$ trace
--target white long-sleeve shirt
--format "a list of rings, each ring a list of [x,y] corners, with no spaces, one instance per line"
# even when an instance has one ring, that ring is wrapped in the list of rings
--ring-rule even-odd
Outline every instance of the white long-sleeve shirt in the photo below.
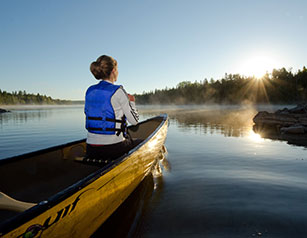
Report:
[[[115,116],[116,119],[120,119],[125,115],[127,119],[127,120],[130,124],[135,125],[137,124],[139,119],[139,115],[135,105],[135,102],[129,100],[127,93],[125,91],[122,86],[112,95],[111,100],[111,104],[114,110]],[[119,137],[115,134],[113,135],[97,134],[88,132],[87,136],[87,140],[86,143],[94,145],[105,145],[117,143],[121,142],[126,139],[123,137],[123,133],[120,133]],[[116,128],[120,128],[121,124],[122,123],[116,123]],[[112,83],[111,81],[105,80],[107,82]]]

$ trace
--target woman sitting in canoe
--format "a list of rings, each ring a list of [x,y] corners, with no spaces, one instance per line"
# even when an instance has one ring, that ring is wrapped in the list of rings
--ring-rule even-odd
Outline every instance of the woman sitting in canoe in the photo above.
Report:
[[[88,130],[87,139],[87,157],[94,159],[112,160],[122,155],[127,152],[137,144],[127,135],[127,121],[133,125],[137,125],[139,118],[139,116],[135,106],[135,100],[134,96],[127,94],[122,86],[113,84],[117,81],[118,74],[117,61],[110,56],[102,55],[95,61],[91,63],[90,70],[96,79],[101,81],[99,83],[91,86],[87,90],[85,100],[86,128]]]

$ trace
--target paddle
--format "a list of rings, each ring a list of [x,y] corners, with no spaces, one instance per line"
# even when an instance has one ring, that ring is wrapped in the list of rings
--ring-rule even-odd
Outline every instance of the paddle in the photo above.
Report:
[[[13,211],[22,212],[36,205],[37,204],[33,203],[24,202],[16,200],[1,192],[0,193],[0,209],[9,210]]]

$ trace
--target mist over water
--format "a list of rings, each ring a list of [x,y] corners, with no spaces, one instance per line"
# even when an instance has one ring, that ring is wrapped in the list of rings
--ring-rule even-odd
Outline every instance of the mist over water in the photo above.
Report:
[[[282,141],[261,138],[252,131],[252,119],[259,110],[276,111],[284,106],[205,106],[188,105],[190,106],[139,106],[142,120],[163,113],[168,113],[170,120],[166,145],[168,152],[167,160],[171,169],[165,170],[162,177],[148,177],[109,220],[95,233],[93,237],[159,237],[307,237],[307,231],[307,148],[288,144]],[[0,159],[80,139],[85,137],[83,106],[79,107],[32,109],[23,110],[15,109],[10,113],[0,115]]]

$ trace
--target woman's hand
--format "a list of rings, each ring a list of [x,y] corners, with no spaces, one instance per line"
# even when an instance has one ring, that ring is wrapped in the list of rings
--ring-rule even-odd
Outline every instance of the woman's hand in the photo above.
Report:
[[[132,95],[128,94],[129,101],[131,101],[135,102],[135,97]]]

